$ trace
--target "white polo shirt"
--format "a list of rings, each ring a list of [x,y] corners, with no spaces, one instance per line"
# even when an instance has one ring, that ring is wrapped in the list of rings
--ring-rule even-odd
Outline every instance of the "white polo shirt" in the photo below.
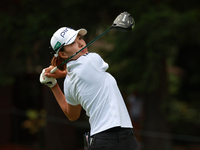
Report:
[[[110,128],[118,126],[132,128],[132,124],[126,107],[123,99],[119,90],[115,79],[109,73],[105,72],[108,68],[108,64],[104,62],[104,61],[98,54],[94,53],[90,53],[80,57],[76,60],[67,63],[68,74],[64,82],[64,91],[67,102],[72,105],[76,105],[80,104],[86,112],[86,115],[89,116],[89,120],[91,128],[90,134],[93,135],[97,133],[101,132]]]

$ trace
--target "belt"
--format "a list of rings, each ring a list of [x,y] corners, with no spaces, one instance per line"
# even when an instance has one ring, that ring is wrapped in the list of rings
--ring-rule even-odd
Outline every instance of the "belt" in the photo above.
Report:
[[[112,140],[125,138],[129,136],[134,134],[134,132],[132,128],[127,128],[115,127],[110,129],[109,129],[102,132],[96,134],[91,137],[91,138],[98,139],[105,139]]]

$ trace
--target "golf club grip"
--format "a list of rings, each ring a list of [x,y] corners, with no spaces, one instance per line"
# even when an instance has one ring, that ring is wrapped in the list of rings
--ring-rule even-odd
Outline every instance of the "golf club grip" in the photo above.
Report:
[[[55,67],[49,72],[53,74],[53,73],[59,68]]]

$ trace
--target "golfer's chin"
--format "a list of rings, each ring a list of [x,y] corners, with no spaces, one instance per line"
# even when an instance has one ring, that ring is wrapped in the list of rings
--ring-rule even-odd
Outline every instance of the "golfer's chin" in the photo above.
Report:
[[[86,48],[82,50],[82,54],[84,54],[88,53],[88,49]]]

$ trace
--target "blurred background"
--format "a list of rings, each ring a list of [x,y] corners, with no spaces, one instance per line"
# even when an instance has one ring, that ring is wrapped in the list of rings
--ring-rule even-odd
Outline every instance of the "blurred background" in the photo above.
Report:
[[[139,143],[141,150],[200,150],[200,61],[199,57],[200,51],[200,1],[196,0],[192,0],[188,1],[184,0],[177,1],[171,0],[126,0],[124,1],[118,0],[6,0],[0,0],[0,7],[0,97],[0,150],[83,150],[83,134],[89,130],[88,119],[83,109],[80,119],[74,122],[70,122],[64,115],[49,88],[39,83],[39,76],[43,68],[48,67],[53,56],[50,52],[49,46],[49,42],[52,35],[57,29],[64,26],[71,27],[75,29],[85,28],[89,31],[85,38],[86,42],[89,42],[102,33],[111,26],[115,18],[123,11],[127,11],[132,15],[136,22],[134,31],[128,32],[123,32],[112,30],[97,41],[88,48],[90,52],[98,52],[110,66],[108,70],[116,79],[123,96],[131,117],[135,130],[135,135]],[[62,88],[63,79],[59,79],[58,82]]]

